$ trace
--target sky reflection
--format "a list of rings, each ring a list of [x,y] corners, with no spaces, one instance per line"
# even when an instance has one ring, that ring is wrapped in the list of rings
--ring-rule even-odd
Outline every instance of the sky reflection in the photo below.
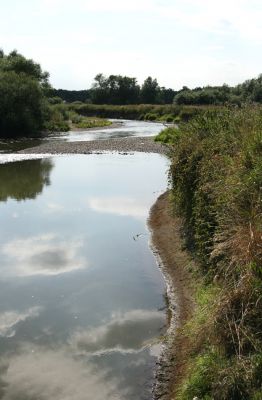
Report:
[[[3,184],[2,197],[5,201],[0,202],[1,231],[0,238],[0,399],[9,400],[142,400],[150,398],[150,393],[159,337],[165,329],[166,318],[164,297],[165,285],[153,255],[148,245],[148,233],[146,222],[150,207],[166,185],[165,181],[166,159],[158,155],[146,154],[121,155],[115,154],[54,157],[43,160],[30,160],[1,165],[3,179],[13,175],[12,185]],[[38,173],[29,175],[34,166]]]
[[[79,269],[84,268],[86,264],[85,260],[78,255],[78,251],[83,245],[82,240],[77,240],[65,241],[53,234],[45,234],[39,236],[13,240],[4,244],[1,251],[3,255],[7,257],[7,264],[11,263],[16,267],[8,270],[11,274],[19,276],[44,275],[56,275],[73,271]]]

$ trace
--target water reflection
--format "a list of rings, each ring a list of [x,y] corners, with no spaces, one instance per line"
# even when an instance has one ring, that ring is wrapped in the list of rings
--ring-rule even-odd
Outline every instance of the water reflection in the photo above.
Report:
[[[118,154],[55,157],[51,159],[15,162],[0,166],[10,170],[10,178],[15,186],[19,175],[25,186],[24,195],[25,201],[12,201],[16,187],[5,192],[6,202],[0,202],[1,228],[0,241],[0,399],[9,400],[105,400],[142,400],[150,398],[158,338],[165,327],[165,316],[163,297],[165,286],[152,253],[149,248],[147,235],[140,236],[140,232],[147,233],[146,220],[151,205],[165,187],[166,160],[157,154],[139,154],[123,156]],[[39,192],[32,201],[28,194],[33,183],[35,165],[39,167]],[[140,240],[132,240],[138,233]]]
[[[16,330],[15,329],[18,324],[27,320],[31,318],[38,317],[41,310],[41,307],[32,307],[22,312],[16,311],[8,311],[1,313],[0,314],[0,336],[9,338],[14,336],[16,334]]]
[[[5,243],[2,247],[2,255],[6,256],[7,260],[6,263],[6,273],[18,276],[45,275],[55,275],[80,269],[86,266],[86,262],[78,255],[78,251],[83,245],[82,240],[61,241],[60,238],[53,234],[47,234],[34,237],[30,237],[25,239],[18,239]],[[2,272],[5,272],[3,268],[6,262],[2,262]],[[14,268],[9,268],[8,265],[14,265]]]
[[[2,360],[2,389],[3,393],[1,400],[48,400],[52,399],[59,400],[85,400],[89,399],[102,400],[106,399],[110,400],[123,399],[119,393],[117,396],[117,381],[113,379],[107,380],[106,371],[102,371],[89,364],[84,360],[73,356],[64,348],[52,349],[43,348],[38,346],[31,346],[27,344],[20,349],[19,353],[13,356],[8,360]]]
[[[147,217],[148,213],[148,207],[144,199],[140,199],[127,197],[109,197],[105,196],[103,197],[93,197],[89,198],[88,203],[90,208],[97,212],[113,214],[120,216],[128,216],[143,219]]]
[[[115,351],[122,353],[131,353],[140,351],[150,344],[153,344],[149,341],[155,337],[155,333],[159,327],[164,325],[165,321],[165,316],[161,313],[157,311],[143,310],[134,310],[124,313],[114,313],[110,321],[102,325],[90,330],[76,332],[71,339],[72,345],[83,354],[90,353],[100,354]]]
[[[43,191],[44,186],[50,185],[50,175],[53,165],[50,159],[37,159],[35,160],[28,160],[21,162],[17,162],[2,164],[0,166],[0,201],[5,201],[9,198],[11,198],[19,201],[27,199],[33,199]]]

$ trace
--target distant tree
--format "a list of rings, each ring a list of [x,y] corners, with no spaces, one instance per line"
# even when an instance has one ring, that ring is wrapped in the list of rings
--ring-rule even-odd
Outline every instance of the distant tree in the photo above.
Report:
[[[100,73],[95,76],[93,85],[92,86],[90,91],[90,95],[92,103],[97,104],[107,104],[109,95],[107,79],[102,73]]]
[[[107,77],[100,73],[95,77],[94,82],[92,86],[91,93],[91,99],[93,103],[98,104],[133,104],[138,103],[139,97],[140,88],[135,78],[125,76],[117,75],[111,75]]]
[[[175,96],[177,92],[170,88],[168,89],[164,87],[162,87],[161,86],[159,95],[160,103],[165,104],[172,104]]]
[[[141,103],[148,104],[156,104],[159,102],[160,88],[158,84],[157,80],[149,76],[150,77],[146,78],[141,88],[140,94],[141,102]]]
[[[59,97],[64,101],[70,103],[74,102],[75,101],[86,102],[90,100],[90,91],[88,90],[71,90],[57,89],[53,89],[53,87],[50,91],[49,96],[53,98],[54,97]]]

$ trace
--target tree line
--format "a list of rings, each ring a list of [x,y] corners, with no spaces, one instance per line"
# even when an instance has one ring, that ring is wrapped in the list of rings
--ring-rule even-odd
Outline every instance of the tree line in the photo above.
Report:
[[[73,90],[53,89],[52,92],[52,96],[61,98],[67,102],[71,102],[78,101],[95,104],[127,105],[130,104],[172,104],[176,91],[170,88],[160,87],[156,79],[149,76],[145,80],[141,86],[137,82],[136,78],[119,75],[111,75],[107,77],[103,74],[99,72],[94,79],[94,83],[90,89],[77,91]]]
[[[234,87],[226,85],[191,89],[184,87],[178,91],[160,86],[155,78],[147,77],[142,85],[138,84],[136,78],[119,75],[106,76],[100,73],[94,79],[94,83],[89,90],[73,91],[52,88],[49,82],[49,74],[42,70],[41,66],[32,60],[26,58],[15,50],[7,54],[0,50],[0,137],[36,136],[45,131],[62,131],[69,130],[70,114],[70,107],[76,107],[79,102],[81,108],[72,110],[81,113],[87,116],[92,112],[97,116],[113,117],[112,106],[118,117],[123,117],[123,106],[125,106],[129,114],[134,114],[132,118],[155,120],[162,118],[166,121],[171,121],[178,116],[185,120],[181,115],[181,109],[189,105],[189,119],[195,112],[190,106],[214,106],[229,104],[240,104],[249,102],[262,103],[262,75],[255,79],[248,80]],[[98,110],[94,110],[91,106],[102,107],[104,104],[107,108],[102,113]],[[155,107],[163,107],[166,109],[156,110]],[[133,111],[128,108],[134,107]]]
[[[161,87],[156,78],[147,77],[141,86],[137,82],[136,78],[119,75],[111,75],[107,77],[101,73],[95,76],[92,88],[78,91],[74,90],[52,89],[52,96],[59,97],[64,101],[71,103],[77,101],[94,104],[124,105],[133,104],[159,104],[194,105],[218,105],[233,104],[240,105],[243,103],[251,102],[262,103],[262,74],[255,78],[246,81],[233,87],[225,84],[220,86],[211,86],[197,87],[193,89],[183,86],[181,90],[176,91],[170,88]]]

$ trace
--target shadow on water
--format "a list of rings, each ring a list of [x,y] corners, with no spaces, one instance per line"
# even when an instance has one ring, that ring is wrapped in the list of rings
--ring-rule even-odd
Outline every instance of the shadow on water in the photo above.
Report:
[[[50,174],[53,167],[53,162],[49,159],[39,159],[35,160],[29,160],[21,162],[8,163],[0,165],[0,201],[7,201],[9,198],[14,199],[19,201],[29,199],[35,199],[38,195],[42,193],[44,186],[50,185]]]

